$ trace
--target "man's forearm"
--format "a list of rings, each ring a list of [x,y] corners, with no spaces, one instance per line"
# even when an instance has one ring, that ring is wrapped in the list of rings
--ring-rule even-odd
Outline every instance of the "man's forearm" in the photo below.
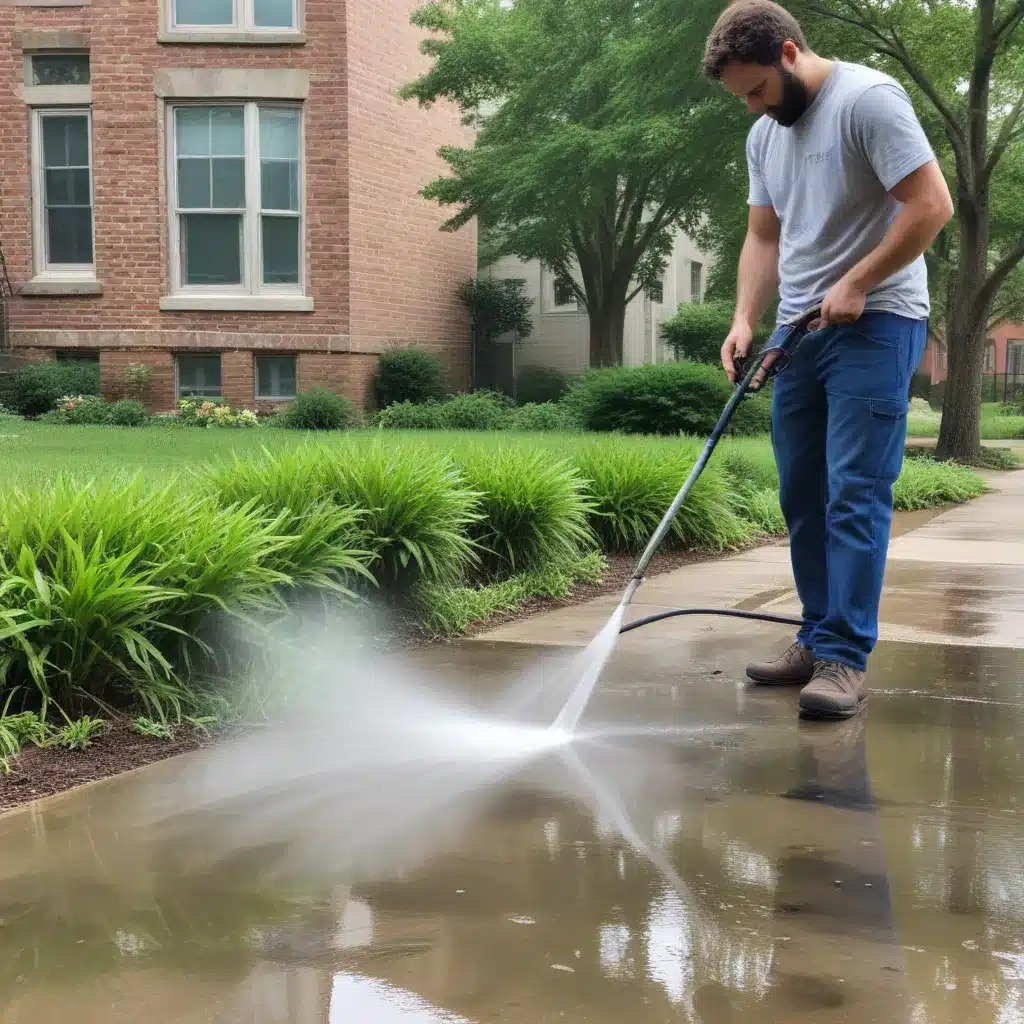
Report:
[[[777,286],[778,278],[779,241],[768,241],[748,234],[740,256],[737,280],[737,298],[734,321],[753,329],[763,314]]]
[[[867,293],[921,256],[932,243],[948,217],[941,208],[928,204],[903,206],[879,245],[853,267],[845,276],[846,281],[860,292]]]

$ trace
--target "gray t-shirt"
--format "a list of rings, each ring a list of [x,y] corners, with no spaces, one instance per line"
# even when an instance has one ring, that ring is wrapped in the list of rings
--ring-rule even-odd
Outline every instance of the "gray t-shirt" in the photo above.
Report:
[[[903,178],[935,158],[905,90],[896,80],[867,67],[838,61],[797,125],[784,127],[765,115],[752,126],[747,141],[750,206],[773,206],[781,222],[779,322],[796,315],[824,298],[831,286],[880,243],[901,207],[887,192]],[[930,315],[926,268],[922,256],[870,291],[865,309],[889,311],[916,319]]]

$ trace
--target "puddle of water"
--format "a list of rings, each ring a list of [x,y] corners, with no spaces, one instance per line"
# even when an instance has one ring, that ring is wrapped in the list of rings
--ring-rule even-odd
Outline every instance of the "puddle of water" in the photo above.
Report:
[[[734,681],[756,638],[741,638],[703,663],[700,644],[687,650],[694,676],[675,687],[648,685],[679,669],[678,650],[623,643],[574,743],[548,743],[545,720],[495,717],[492,680],[564,678],[565,657],[526,670],[526,652],[478,643],[383,664],[342,647],[323,663],[289,654],[292,672],[310,670],[313,699],[296,701],[287,727],[0,819],[0,1023],[128,1024],[399,1024],[546,1024],[560,1021],[730,1024],[744,1020],[980,1024],[1020,1021],[1024,952],[1023,831],[1015,815],[981,816],[987,793],[1019,791],[1024,770],[1012,757],[1020,710],[981,722],[971,704],[950,715],[927,700],[913,717],[887,697],[856,721],[820,730],[798,724],[786,694],[749,693]],[[1018,660],[888,646],[879,664],[910,691],[929,679],[939,692],[969,695],[999,673],[999,697],[1020,706]]]

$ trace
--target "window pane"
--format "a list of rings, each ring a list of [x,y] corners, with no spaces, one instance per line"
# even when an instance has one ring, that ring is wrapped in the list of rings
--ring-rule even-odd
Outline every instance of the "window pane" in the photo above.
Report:
[[[173,0],[174,6],[175,25],[233,25],[233,0]]]
[[[90,84],[90,60],[87,54],[34,55],[31,59],[32,84],[37,86]]]
[[[45,205],[50,206],[91,206],[90,172],[88,168],[70,169],[46,170],[45,175]]]
[[[263,276],[264,284],[298,284],[300,279],[299,270],[299,219],[295,217],[272,217],[264,216],[262,220]]]
[[[178,156],[209,156],[211,151],[210,134],[210,110],[205,108],[180,107],[175,110],[176,148]]]
[[[47,232],[47,259],[49,264],[91,264],[93,260],[92,227],[92,213],[90,207],[55,207],[46,210]]]
[[[282,161],[266,161],[261,164],[261,201],[263,210],[285,210],[299,212],[298,180],[298,163]]]
[[[254,0],[254,21],[256,26],[262,28],[276,27],[289,28],[294,27],[294,5],[293,0]]]
[[[211,206],[210,159],[179,159],[178,164],[178,207],[184,209],[205,209]]]
[[[233,209],[244,208],[246,204],[245,191],[245,159],[219,158],[212,160],[213,207],[219,209]]]
[[[260,155],[263,160],[279,159],[290,160],[298,160],[300,153],[300,113],[296,110],[261,108],[259,112],[260,126]]]
[[[240,107],[217,107],[209,109],[212,138],[212,155],[244,157],[244,110]]]
[[[241,229],[242,217],[238,215],[187,214],[181,216],[181,230],[182,280],[185,285],[238,285],[242,283],[241,262]]]
[[[257,398],[294,398],[296,393],[296,360],[294,356],[285,357],[260,357],[256,361]]]
[[[87,167],[89,163],[88,120],[85,115],[72,115],[68,116],[47,116],[42,119],[43,163],[46,168],[73,166]]]
[[[180,397],[221,397],[221,376],[220,355],[211,356],[177,356],[178,389]]]

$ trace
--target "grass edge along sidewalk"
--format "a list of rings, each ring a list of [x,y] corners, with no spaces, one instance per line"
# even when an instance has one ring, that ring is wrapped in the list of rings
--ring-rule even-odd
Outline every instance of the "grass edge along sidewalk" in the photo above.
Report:
[[[245,703],[226,683],[239,669],[239,651],[226,663],[214,627],[226,618],[282,619],[308,594],[345,603],[377,596],[429,637],[450,636],[539,595],[562,598],[600,578],[608,555],[633,553],[644,544],[696,458],[699,442],[584,435],[528,438],[377,434],[313,442],[305,440],[254,456],[215,460],[157,483],[117,474],[89,486],[70,476],[10,489],[0,496],[0,658],[5,715],[0,720],[0,756],[12,757],[22,746],[55,742],[85,747],[109,717],[127,713],[140,733],[168,737],[180,726],[207,728],[233,721]],[[677,519],[668,546],[678,551],[728,551],[782,532],[774,464],[767,440],[726,440]],[[971,499],[984,491],[982,479],[967,469],[911,458],[895,490],[897,507],[911,509]],[[42,710],[63,729],[76,727],[63,741],[27,717]],[[259,651],[246,651],[246,664],[257,665]]]

